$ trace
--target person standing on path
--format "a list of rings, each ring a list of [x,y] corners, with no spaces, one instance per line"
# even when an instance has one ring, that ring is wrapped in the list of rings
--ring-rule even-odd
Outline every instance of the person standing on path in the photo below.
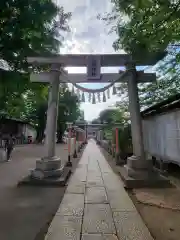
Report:
[[[5,144],[5,148],[7,155],[7,160],[8,162],[11,156],[11,154],[14,148],[15,140],[15,139],[12,135],[12,133],[7,139]]]

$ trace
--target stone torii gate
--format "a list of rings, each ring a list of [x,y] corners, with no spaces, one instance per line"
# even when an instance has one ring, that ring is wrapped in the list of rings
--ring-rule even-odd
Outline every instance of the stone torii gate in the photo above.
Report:
[[[130,56],[126,54],[116,54],[94,55],[71,55],[55,55],[47,57],[28,57],[28,62],[32,64],[42,65],[47,64],[51,66],[51,70],[48,72],[35,73],[31,74],[31,81],[38,82],[46,82],[50,83],[48,106],[46,131],[47,131],[45,143],[47,151],[45,156],[41,161],[37,161],[36,167],[34,171],[32,171],[32,176],[36,178],[44,178],[52,176],[60,176],[62,170],[61,166],[61,162],[59,158],[55,156],[55,140],[57,120],[58,112],[57,113],[58,106],[59,84],[61,82],[81,83],[83,82],[90,83],[100,82],[102,83],[107,82],[109,83],[117,78],[117,82],[124,81],[128,82],[129,108],[131,121],[131,125],[133,149],[133,156],[127,159],[125,179],[129,180],[130,179],[135,181],[141,179],[147,186],[147,183],[152,181],[152,177],[156,182],[159,177],[155,178],[156,174],[152,170],[152,162],[146,158],[143,143],[142,125],[141,120],[137,84],[141,82],[151,82],[156,80],[156,75],[152,73],[145,73],[142,71],[137,72],[135,63],[140,66],[154,65],[155,61],[150,60],[146,61],[132,61]],[[121,77],[119,72],[117,73],[107,73],[101,74],[101,67],[119,67],[122,66],[126,66],[126,73]],[[87,74],[69,74],[64,71],[60,71],[61,67],[87,67]]]

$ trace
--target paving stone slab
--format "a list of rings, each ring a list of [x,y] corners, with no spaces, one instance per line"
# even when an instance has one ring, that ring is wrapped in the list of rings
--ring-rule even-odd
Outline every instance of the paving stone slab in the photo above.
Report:
[[[86,169],[88,165],[88,162],[83,163],[81,162],[77,165],[76,169],[84,169],[85,168]]]
[[[97,152],[93,150],[95,149],[91,149],[89,152],[89,163],[93,164],[93,163],[97,164],[98,163],[97,161],[98,155],[97,157]]]
[[[92,166],[88,165],[88,171],[91,171],[100,172],[100,170],[99,165]]]
[[[108,201],[105,189],[104,187],[88,187],[87,189],[86,187],[85,203],[108,203]]]
[[[117,182],[109,180],[110,181],[105,180],[104,182],[104,186],[105,186],[107,190],[112,191],[116,191],[121,192],[123,190],[124,192],[124,186],[121,182]]]
[[[94,180],[89,180],[87,181],[87,185],[85,186],[90,187],[94,187],[92,186],[96,187],[100,186],[98,187],[103,186],[104,186],[104,184],[101,178]]]
[[[71,193],[74,194],[72,193],[77,194],[85,194],[85,182],[76,183],[75,181],[75,183],[71,183],[70,186],[69,184],[67,190],[66,188],[66,193]]]
[[[66,216],[55,216],[51,224],[47,234],[45,238],[45,240],[80,240],[81,227],[82,221],[82,217]]]
[[[107,190],[107,194],[110,205],[113,212],[120,211],[136,211],[136,209],[132,201],[128,195],[123,188],[122,191],[110,190],[105,189]]]
[[[92,176],[90,175],[94,176],[98,176],[101,177],[101,173],[100,169],[98,170],[88,170],[88,176]]]
[[[91,174],[90,176],[88,173],[87,181],[87,185],[88,187],[97,186],[104,186],[103,180],[101,176],[93,175]]]
[[[108,179],[106,180],[113,179],[111,180],[118,182],[116,181],[122,182],[121,178],[112,171],[110,172],[102,172],[102,175],[103,179]]]
[[[114,234],[86,234],[82,235],[82,236],[81,240],[93,240],[91,239],[96,240],[118,240],[117,236]]]
[[[88,161],[84,160],[86,161],[82,161],[80,162],[83,167],[87,167],[88,165]]]
[[[104,233],[114,234],[116,233],[111,210],[109,205],[107,204],[85,204],[84,216],[83,225],[82,229],[83,233],[101,233],[106,234]]]
[[[74,174],[70,179],[68,183],[70,186],[70,184],[79,183],[81,184],[82,182],[85,183],[87,178],[87,176],[84,172],[83,175],[82,173],[79,177],[78,174]]]
[[[101,174],[101,172],[99,171],[94,171],[90,170],[92,171],[88,171],[87,177],[88,179],[91,178],[102,177]]]
[[[123,189],[124,191],[124,187],[123,182],[118,179],[115,178],[115,176],[114,178],[112,174],[111,174],[107,176],[103,176],[103,178],[104,184],[107,189],[112,190],[121,191]]]
[[[88,167],[90,167],[94,168],[99,167],[99,164],[97,160],[96,161],[97,156],[95,154],[94,158],[92,155],[90,155],[88,165]]]
[[[101,172],[104,173],[111,173],[112,170],[104,167],[101,167]]]
[[[74,174],[75,176],[78,175],[76,176],[83,175],[87,175],[87,168],[85,164],[85,167],[77,169],[76,170]]]
[[[77,181],[86,182],[87,177],[87,173],[84,171],[78,171],[80,172],[75,172],[71,179],[69,180],[74,182]]]
[[[57,212],[56,214],[58,215],[67,216],[81,216],[83,215],[84,207],[84,195],[82,194],[72,194],[66,193]]]
[[[102,173],[111,173],[112,171],[111,167],[108,165],[110,164],[106,164],[99,162],[99,165]],[[105,160],[104,160],[102,161],[107,161]]]
[[[153,239],[149,231],[143,222],[138,212],[132,212],[126,211],[128,212],[121,211],[123,212],[114,212],[113,215],[114,220],[117,232],[117,234],[119,238],[119,240],[153,240]]]

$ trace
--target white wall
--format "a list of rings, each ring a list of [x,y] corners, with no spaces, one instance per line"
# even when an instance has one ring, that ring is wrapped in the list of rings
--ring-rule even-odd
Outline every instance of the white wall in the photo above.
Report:
[[[175,110],[166,113],[150,117],[143,119],[143,129],[144,141],[145,151],[152,156],[158,157],[164,161],[173,162],[178,163],[176,164],[180,165],[180,110]]]

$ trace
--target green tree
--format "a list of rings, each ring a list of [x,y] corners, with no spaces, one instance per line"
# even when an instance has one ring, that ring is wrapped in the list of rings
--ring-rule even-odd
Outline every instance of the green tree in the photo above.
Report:
[[[13,72],[5,71],[1,70],[3,71],[0,71],[0,110],[1,114],[4,113],[4,115],[8,115],[12,117],[20,117],[21,115],[21,108],[23,108],[24,107],[23,94],[28,89],[29,83],[29,75],[27,74],[22,74],[17,72]]]
[[[100,123],[99,119],[94,119],[90,122],[93,124],[99,124]]]
[[[99,116],[98,118],[93,120],[92,123],[105,123],[106,125],[102,127],[105,133],[106,138],[111,139],[112,141],[112,136],[113,132],[112,129],[116,126],[114,125],[118,123],[123,129],[127,124],[129,119],[129,115],[127,114],[123,108],[117,107],[113,109],[106,109],[100,112]]]
[[[68,20],[72,14],[68,13],[65,13],[63,8],[57,6],[50,0],[30,0],[24,1],[2,0],[0,3],[0,54],[0,58],[6,61],[10,67],[12,71],[6,71],[0,70],[0,112],[8,112],[7,105],[12,106],[12,104],[20,102],[23,98],[23,94],[29,89],[31,89],[32,84],[29,83],[28,66],[26,60],[27,56],[37,54],[49,54],[58,52],[63,40],[63,32],[69,31]]]
[[[42,85],[40,86],[37,82],[34,86],[34,91],[30,91],[28,90],[25,97],[25,106],[23,114],[23,117],[34,125],[37,131],[37,142],[41,142],[44,137],[44,133],[46,125],[46,121],[48,102],[48,86],[46,85]],[[58,142],[62,142],[62,136],[66,127],[66,122],[71,121],[76,121],[79,116],[80,111],[79,108],[79,101],[76,95],[72,95],[68,88],[64,84],[60,85],[59,100],[58,110],[57,131],[57,138]],[[39,90],[38,92],[38,88],[39,86]],[[43,87],[43,92],[42,90]]]
[[[118,37],[114,44],[115,49],[123,49],[127,52],[133,54],[133,56],[138,57],[140,52],[142,56],[149,54],[153,53],[151,52],[164,51],[170,43],[175,43],[179,42],[180,38],[179,34],[180,26],[180,1],[173,1],[169,0],[165,1],[157,0],[156,1],[152,0],[145,1],[137,0],[111,0],[113,7],[113,11],[105,19],[111,22],[115,23],[114,29],[117,33]]]
[[[141,108],[144,108],[163,100],[171,95],[175,94],[180,91],[179,76],[180,70],[179,66],[180,56],[179,46],[180,38],[179,32],[180,28],[180,1],[174,1],[166,0],[168,1],[155,0],[157,1],[150,0],[146,1],[134,0],[111,0],[113,7],[113,11],[106,16],[104,20],[113,25],[112,31],[116,31],[117,35],[117,38],[113,45],[116,50],[123,49],[128,53],[132,55],[134,59],[139,59],[139,56],[144,59],[148,58],[157,57],[157,61],[164,55],[158,54],[164,51],[168,51],[168,55],[164,60],[160,62],[158,67],[156,67],[157,77],[158,75],[157,83],[139,84],[139,95]],[[119,95],[123,97],[123,104],[128,104],[127,91],[127,85],[123,83],[119,85]]]
[[[126,156],[132,155],[132,145],[131,132],[129,118],[126,107],[118,107],[114,109],[106,109],[101,112],[99,116],[100,116],[102,122],[104,121],[108,123],[107,125],[102,127],[104,133],[104,137],[109,143],[111,147],[111,143],[116,143],[115,127],[119,127],[118,134],[118,140],[121,158],[124,159],[128,157]],[[118,123],[118,126],[114,125]]]
[[[1,0],[0,3],[0,47],[0,57],[6,61],[13,69],[20,70],[27,70],[27,66],[26,57],[30,55],[38,54],[42,54],[57,53],[62,42],[63,38],[62,31],[68,31],[68,20],[71,14],[69,13],[65,13],[63,8],[58,6],[50,0],[26,0],[28,1],[21,0],[17,1],[11,0]]]
[[[116,110],[114,109],[106,109],[102,111],[101,111],[99,115],[99,119],[101,123],[106,123],[111,124],[113,121],[113,115]]]
[[[1,115],[26,119],[36,126],[38,133],[38,138],[41,139],[44,133],[47,105],[47,99],[48,89],[47,85],[38,83],[30,83],[29,80],[28,65],[26,61],[27,56],[57,53],[63,41],[64,32],[69,31],[68,22],[71,15],[70,13],[65,13],[63,8],[57,6],[52,0],[30,0],[24,1],[2,0],[0,3],[0,58],[4,59],[9,65],[12,71],[0,71],[0,109]]]
[[[62,142],[62,137],[67,126],[66,125],[67,122],[75,122],[79,117],[81,113],[80,108],[80,103],[78,98],[77,95],[73,94],[67,89],[66,88],[65,92],[60,94],[59,101],[59,108],[58,112],[59,112],[58,116],[57,129],[57,140],[59,143]]]
[[[123,108],[115,108],[113,109],[106,109],[100,112],[98,119],[101,123],[107,123],[109,127],[110,126],[116,123],[120,123],[124,125],[128,119],[128,115],[127,114]]]
[[[22,113],[24,119],[25,119],[29,122],[36,128],[37,134],[37,141],[42,141],[42,140],[44,137],[44,132],[46,124],[47,108],[48,90],[48,86],[43,84],[36,83],[32,83],[31,89],[30,90],[28,89],[26,93],[25,91],[24,97],[24,101],[25,105],[24,110]]]

